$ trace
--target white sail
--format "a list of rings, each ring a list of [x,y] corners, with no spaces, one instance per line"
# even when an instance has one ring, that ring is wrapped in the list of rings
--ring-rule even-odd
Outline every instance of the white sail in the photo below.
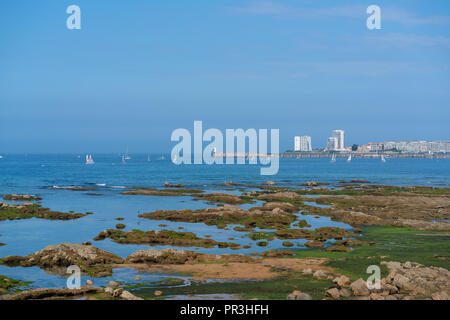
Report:
[[[351,162],[352,160],[352,156],[351,153],[347,159],[347,162]]]
[[[332,157],[330,162],[332,162],[332,163],[336,162],[336,156],[333,152]]]
[[[383,163],[386,162],[385,158],[382,154],[381,156],[381,160]]]
[[[128,153],[128,147],[127,145],[126,152],[124,158],[126,160],[131,160],[131,158]]]
[[[84,162],[88,165],[93,164],[95,163],[92,157],[92,155],[86,155],[86,162]]]

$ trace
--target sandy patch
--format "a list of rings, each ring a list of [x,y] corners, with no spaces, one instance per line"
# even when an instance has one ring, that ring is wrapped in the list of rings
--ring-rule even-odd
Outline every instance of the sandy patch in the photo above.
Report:
[[[129,267],[150,273],[155,272],[181,274],[191,274],[194,279],[204,280],[205,279],[256,279],[260,280],[274,278],[280,275],[280,273],[287,271],[295,271],[299,272],[305,269],[319,270],[317,269],[332,271],[332,269],[322,265],[329,260],[325,258],[292,259],[286,258],[269,258],[262,259],[256,263],[238,263],[216,264],[181,264],[160,265],[138,264],[129,264],[117,265],[113,267]]]

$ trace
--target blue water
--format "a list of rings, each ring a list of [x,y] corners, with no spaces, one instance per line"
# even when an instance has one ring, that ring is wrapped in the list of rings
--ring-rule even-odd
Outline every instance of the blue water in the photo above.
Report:
[[[124,188],[135,186],[161,188],[165,182],[182,184],[187,188],[200,188],[209,192],[225,192],[240,194],[240,190],[230,191],[220,185],[227,180],[252,186],[270,180],[280,185],[295,186],[310,181],[337,183],[341,180],[364,179],[376,184],[399,185],[450,186],[450,160],[424,159],[389,159],[385,164],[377,159],[354,159],[350,164],[339,158],[336,163],[330,163],[329,159],[280,159],[279,173],[275,176],[261,176],[258,165],[174,165],[168,160],[146,162],[147,155],[133,155],[133,159],[122,165],[120,155],[93,155],[96,164],[88,166],[84,164],[84,155],[69,155],[5,155],[0,161],[0,195],[13,193],[38,195],[42,197],[41,205],[59,211],[91,212],[95,214],[71,221],[51,221],[39,219],[0,221],[0,241],[8,245],[0,247],[0,257],[11,255],[27,255],[41,249],[50,244],[91,242],[97,247],[124,257],[137,250],[150,248],[146,245],[120,245],[109,240],[99,241],[91,240],[102,230],[115,227],[118,222],[115,218],[123,216],[126,230],[136,229],[149,230],[167,229],[193,232],[202,237],[209,234],[217,241],[235,242],[242,245],[251,244],[251,249],[234,250],[230,249],[183,247],[185,249],[218,254],[259,252],[271,249],[282,248],[282,241],[273,239],[266,248],[259,247],[243,232],[220,229],[202,224],[167,222],[139,218],[137,214],[162,209],[198,209],[212,206],[203,201],[192,201],[192,197],[168,197],[120,195]],[[0,267],[0,273],[20,280],[35,281],[35,286],[64,286],[64,278],[48,274],[37,268],[14,268]],[[326,217],[299,216],[315,228],[325,226],[350,227],[342,223],[334,222]],[[96,191],[74,191],[63,188],[75,186],[92,188]],[[242,205],[245,209],[262,203]],[[291,242],[302,244],[305,240],[300,239]],[[158,225],[167,223],[168,227],[163,228]],[[254,190],[244,186],[245,191]],[[88,193],[101,194],[95,197]],[[129,281],[134,275],[129,272]],[[155,249],[165,248],[156,245]],[[152,154],[152,159],[159,157]],[[127,273],[122,271],[124,278]]]

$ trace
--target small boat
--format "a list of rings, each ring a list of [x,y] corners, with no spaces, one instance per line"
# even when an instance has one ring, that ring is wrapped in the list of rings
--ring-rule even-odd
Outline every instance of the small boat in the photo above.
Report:
[[[122,156],[122,163],[125,164],[126,162],[126,158],[123,154]]]
[[[163,155],[157,160],[165,160],[165,157]]]
[[[336,156],[333,152],[332,157],[330,161],[332,163],[336,162]]]
[[[86,160],[85,164],[88,165],[93,164],[95,163],[92,157],[92,155],[86,155]]]
[[[384,164],[386,161],[386,160],[384,156],[382,154],[381,156],[381,160]]]
[[[0,155],[0,159],[3,159],[3,156]]]
[[[347,159],[347,162],[351,162],[352,160],[352,156],[351,153]]]
[[[151,161],[150,156],[151,155],[148,155],[147,160],[149,163]]]
[[[125,153],[124,159],[127,160],[131,160],[131,158],[128,153],[128,147],[127,145],[126,155]]]

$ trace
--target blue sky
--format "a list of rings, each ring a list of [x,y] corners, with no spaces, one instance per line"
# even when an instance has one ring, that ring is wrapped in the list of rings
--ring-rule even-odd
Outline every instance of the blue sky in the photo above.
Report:
[[[398,139],[450,140],[450,2],[445,0],[350,1],[306,0],[274,1],[218,0],[166,1],[6,0],[0,2],[0,152],[121,152],[127,144],[131,152],[167,152],[171,150],[170,133],[177,128],[192,128],[194,120],[202,120],[205,128],[279,128],[281,150],[293,148],[293,135],[311,135],[313,147],[323,147],[332,129],[346,130],[347,145]],[[81,7],[82,30],[66,29],[66,8],[73,3]],[[366,9],[371,3],[381,6],[382,30],[368,30]]]

